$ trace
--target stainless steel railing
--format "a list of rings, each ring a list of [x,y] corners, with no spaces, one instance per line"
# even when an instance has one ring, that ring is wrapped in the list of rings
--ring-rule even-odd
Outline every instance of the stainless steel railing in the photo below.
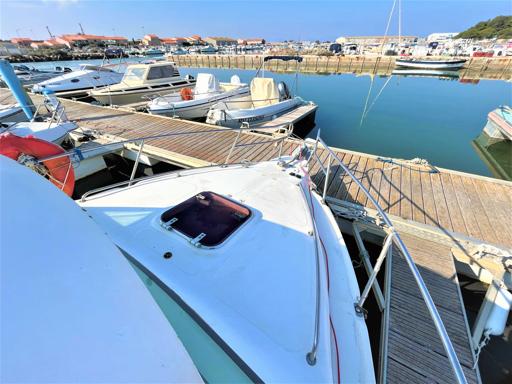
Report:
[[[381,266],[392,244],[398,248],[404,257],[420,291],[429,313],[433,321],[447,355],[456,380],[459,384],[468,383],[442,320],[423,279],[415,263],[396,229],[394,228],[393,224],[382,208],[362,183],[327,145],[321,138],[319,130],[310,159],[314,157],[320,166],[325,175],[325,179],[322,197],[323,201],[325,201],[332,160],[342,168],[345,174],[349,176],[363,192],[375,208],[383,222],[386,226],[388,235],[386,237],[383,248],[378,258],[368,281],[358,301],[354,304],[355,310],[358,315],[363,316],[365,312],[363,306],[374,283]],[[328,152],[327,164],[327,168],[324,167],[320,158],[317,153],[319,144]],[[316,344],[312,344],[315,350]]]
[[[135,177],[139,162],[145,145],[151,140],[156,139],[185,136],[190,136],[200,134],[208,134],[225,133],[236,130],[222,128],[220,129],[213,129],[189,132],[179,132],[146,136],[133,139],[122,140],[91,148],[87,148],[82,151],[78,148],[74,150],[60,154],[39,159],[38,161],[42,162],[67,156],[71,158],[76,157],[78,151],[81,157],[85,153],[90,151],[92,152],[97,151],[99,147],[107,148],[110,146],[116,146],[134,143],[139,143],[136,157],[129,180],[104,187],[99,188],[86,192],[82,197],[82,202],[87,197],[93,194],[125,185],[131,186],[136,181],[152,178],[150,177],[144,177],[136,180]],[[238,143],[242,132],[245,131],[251,131],[255,129],[262,130],[270,130],[283,129],[282,125],[259,127],[254,128],[249,126],[249,124],[245,123],[237,130],[238,132],[228,153],[224,165],[228,164],[233,152],[235,148],[246,148],[266,144],[276,143],[280,142],[278,150],[277,159],[281,158],[283,145],[285,140],[292,137],[293,133],[293,125],[288,126],[278,137],[270,136],[268,140],[264,140],[247,143]]]

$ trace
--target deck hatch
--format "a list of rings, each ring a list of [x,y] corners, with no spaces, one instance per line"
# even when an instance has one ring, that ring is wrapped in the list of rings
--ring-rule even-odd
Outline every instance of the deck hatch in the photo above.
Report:
[[[175,230],[190,238],[193,244],[197,246],[201,245],[211,247],[219,245],[222,243],[243,224],[250,218],[251,212],[248,208],[236,202],[212,192],[201,192],[168,210],[164,212],[161,216],[162,225],[169,230]]]

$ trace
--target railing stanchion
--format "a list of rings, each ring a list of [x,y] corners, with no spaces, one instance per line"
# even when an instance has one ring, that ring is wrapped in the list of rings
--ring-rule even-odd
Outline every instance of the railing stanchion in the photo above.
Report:
[[[329,154],[328,158],[327,171],[325,177],[324,187],[323,190],[322,200],[325,204],[326,195],[327,193],[328,182],[330,174],[330,171],[332,159],[331,154]]]
[[[247,123],[242,123],[234,141],[232,145],[225,161],[225,164],[228,164],[229,161],[233,151],[236,146],[237,143],[242,131],[242,127]]]
[[[128,186],[132,186],[131,185],[136,173],[140,159],[141,154],[143,149],[144,144],[144,140],[141,140],[141,142],[137,155],[133,168],[131,174],[130,179],[130,183],[129,181]]]

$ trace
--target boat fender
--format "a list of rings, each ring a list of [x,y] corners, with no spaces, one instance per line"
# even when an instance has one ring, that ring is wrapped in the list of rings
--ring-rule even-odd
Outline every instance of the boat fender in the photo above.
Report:
[[[503,334],[505,330],[507,319],[512,306],[512,293],[509,292],[505,286],[501,286],[499,289],[495,300],[485,326],[485,333],[491,335],[498,336]]]
[[[46,178],[68,195],[72,197],[75,183],[75,178],[73,166],[68,156],[64,156],[40,162],[38,160],[44,158],[64,153],[66,152],[59,146],[53,143],[30,136],[24,137],[20,137],[8,132],[0,135],[0,154],[10,158],[32,169]]]
[[[288,87],[285,82],[279,82],[277,86],[278,87],[279,97],[279,101],[281,101],[291,99],[291,94]]]
[[[193,92],[191,88],[182,88],[180,92],[180,93],[182,100],[188,101],[189,100],[193,100]]]

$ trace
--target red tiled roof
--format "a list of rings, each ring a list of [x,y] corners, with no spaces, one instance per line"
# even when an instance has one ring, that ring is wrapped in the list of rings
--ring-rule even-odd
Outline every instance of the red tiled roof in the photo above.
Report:
[[[124,37],[118,36],[102,36],[98,35],[80,34],[65,34],[60,37],[60,38],[69,42],[77,41],[96,40],[120,40],[124,41],[128,40]]]
[[[18,37],[14,37],[13,39],[12,37],[10,41],[14,44],[17,44],[23,42],[30,42],[34,41],[30,38]]]

